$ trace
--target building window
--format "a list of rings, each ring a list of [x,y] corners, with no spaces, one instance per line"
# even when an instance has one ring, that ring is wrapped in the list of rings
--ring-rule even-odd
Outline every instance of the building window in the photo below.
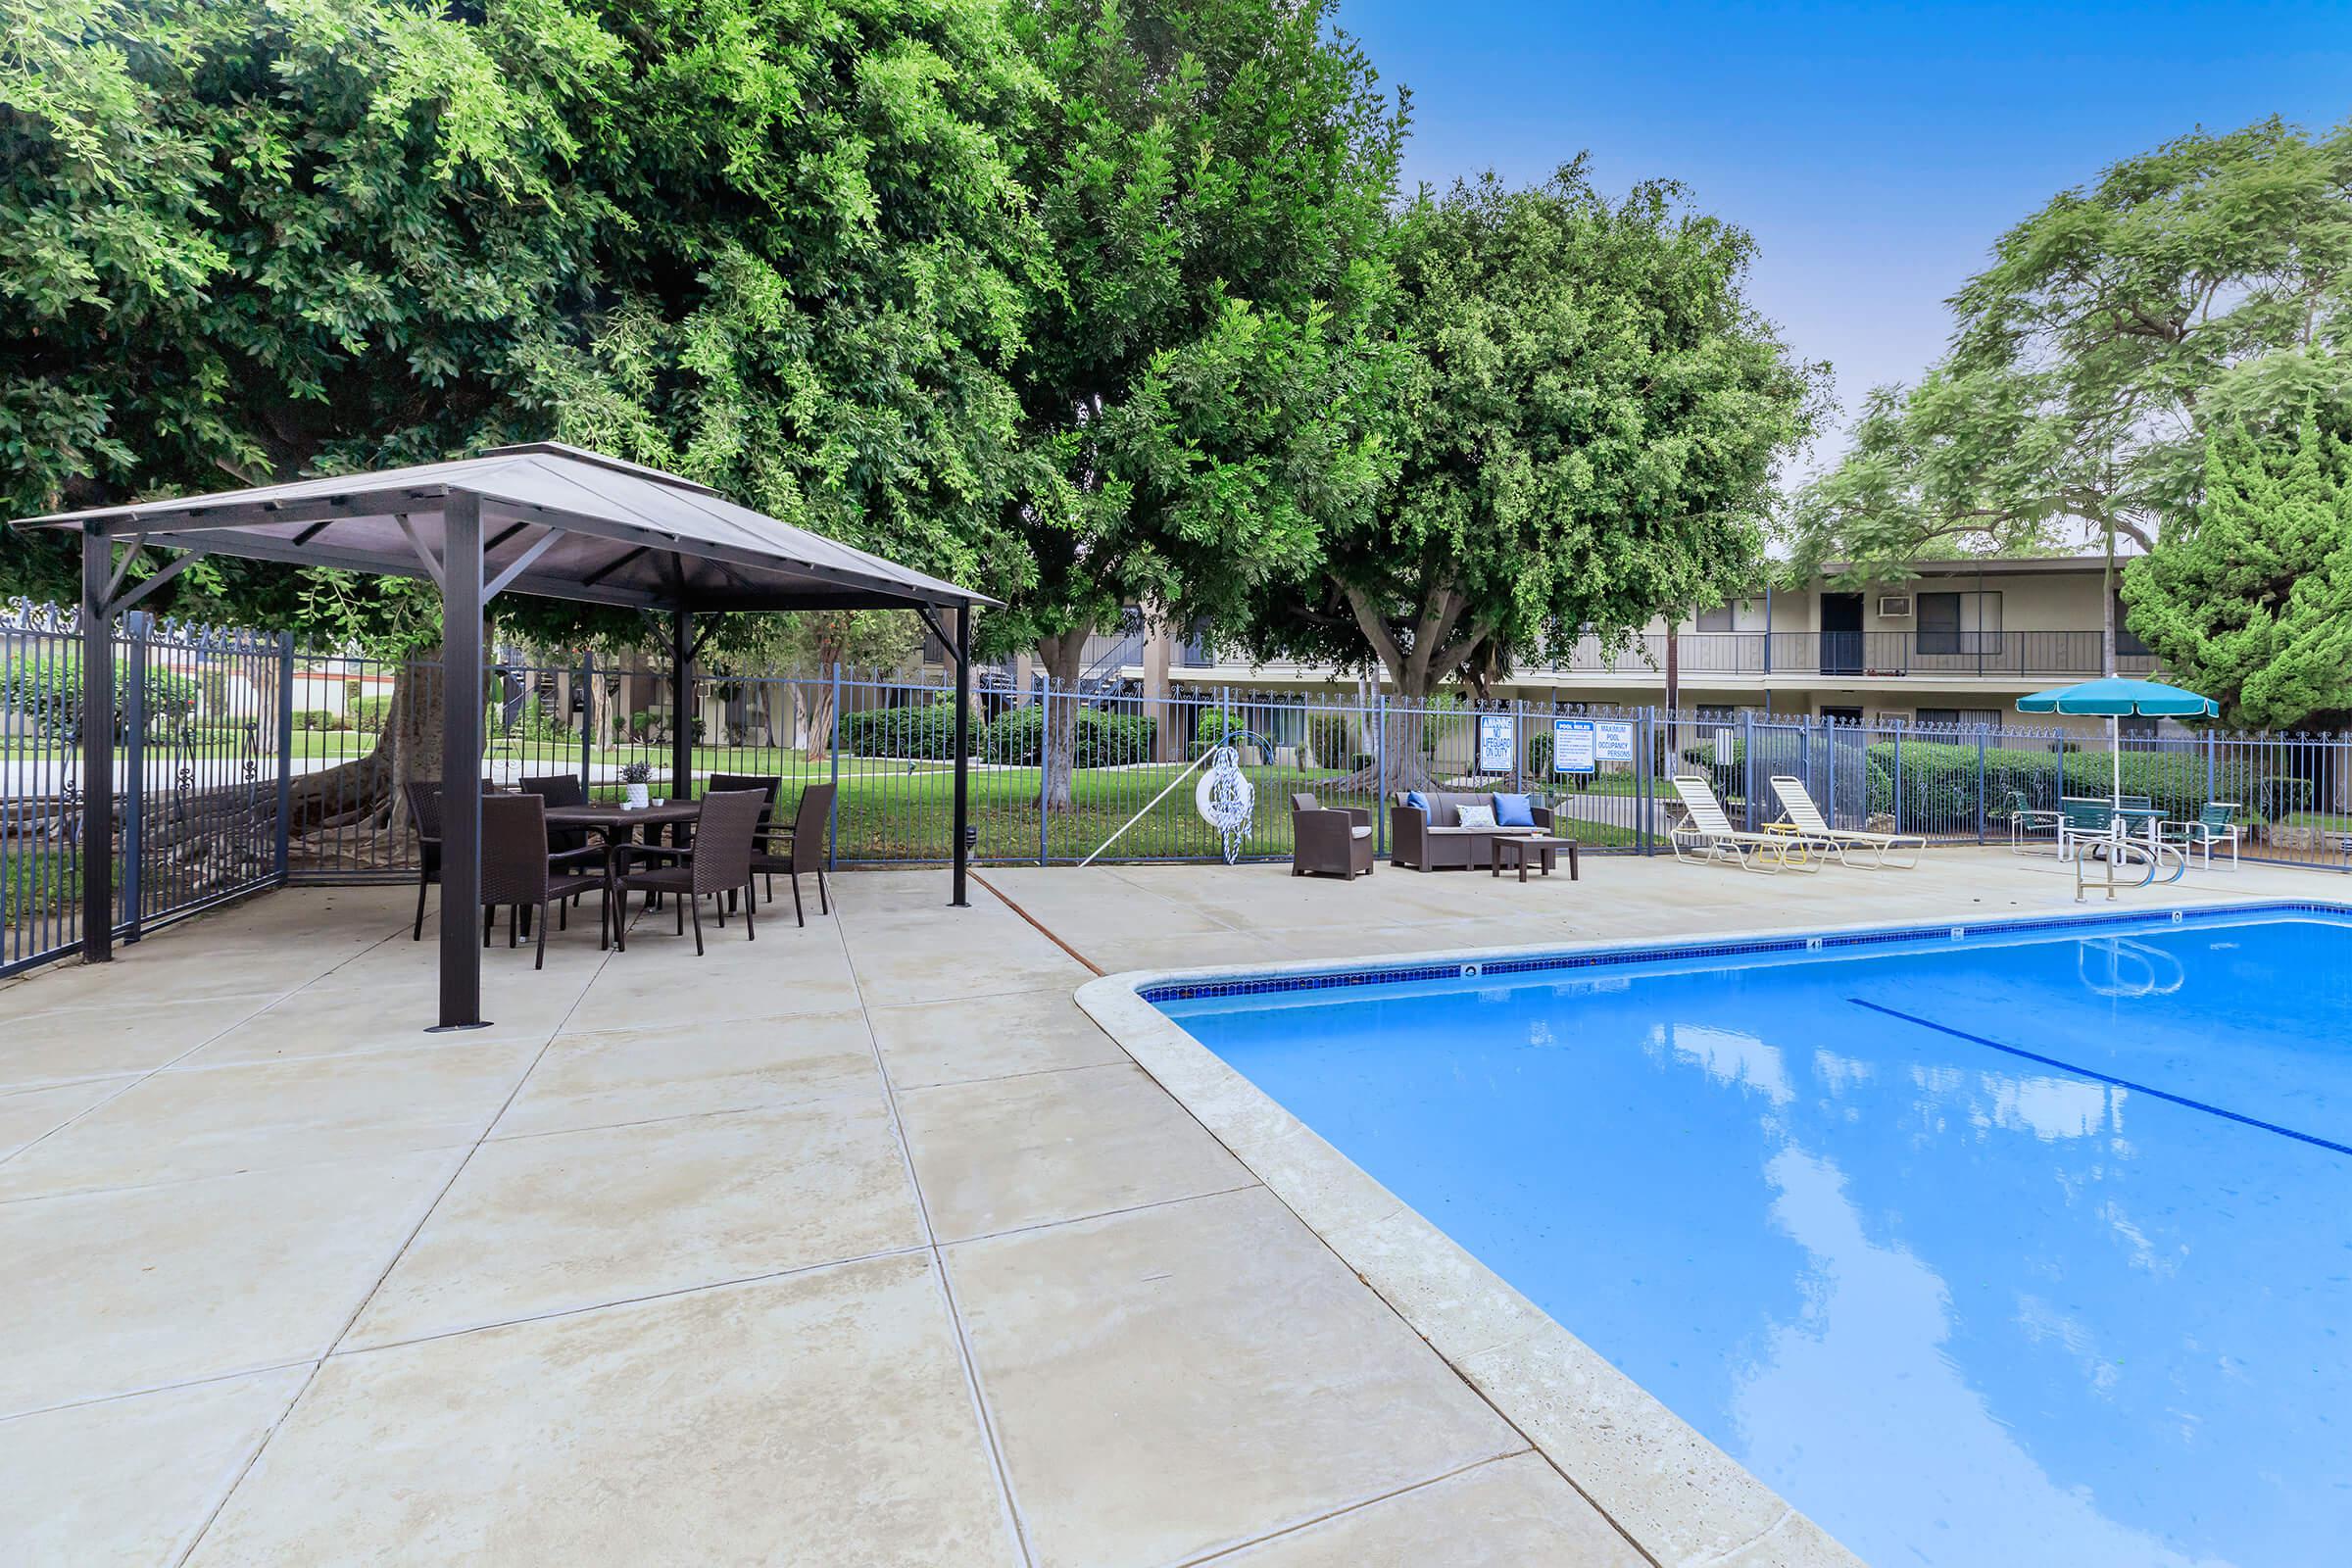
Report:
[[[1734,609],[1730,604],[1698,612],[1695,618],[1695,629],[1700,632],[1729,632],[1735,629]]]
[[[2119,593],[2114,612],[2116,630],[2116,652],[2119,657],[2143,657],[2151,655],[2152,651],[2144,641],[2130,629],[2126,621],[2126,612]]]
[[[2000,711],[1992,710],[1974,710],[1922,708],[1916,710],[1915,723],[1924,726],[1978,727],[1998,727],[2002,721]]]
[[[2002,620],[2000,592],[1923,593],[1916,596],[1918,651],[1923,654],[1974,654],[1997,649]]]

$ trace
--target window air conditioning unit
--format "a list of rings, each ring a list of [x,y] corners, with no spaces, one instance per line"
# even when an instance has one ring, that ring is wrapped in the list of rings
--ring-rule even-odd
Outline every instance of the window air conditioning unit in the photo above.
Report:
[[[1878,615],[1883,619],[1910,619],[1913,613],[1911,597],[1907,595],[1888,595],[1880,597],[1878,604]]]

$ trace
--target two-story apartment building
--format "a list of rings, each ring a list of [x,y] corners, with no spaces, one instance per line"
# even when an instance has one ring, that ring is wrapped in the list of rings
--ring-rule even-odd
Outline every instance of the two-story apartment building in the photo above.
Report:
[[[2101,674],[2103,561],[2095,557],[1920,562],[1900,584],[1860,591],[1832,587],[1829,579],[1694,612],[1671,628],[1661,619],[1615,651],[1591,638],[1527,659],[1495,695],[1592,705],[1666,705],[1670,661],[1683,708],[1761,710],[1848,720],[1940,723],[2014,722],[2014,701],[2024,694]],[[1149,628],[1128,637],[1100,637],[1089,663],[1138,682],[1164,656],[1166,680],[1177,686],[1232,685],[1267,690],[1351,684],[1353,676],[1299,662],[1254,663],[1193,639],[1159,645],[1163,633]],[[2118,673],[2148,674],[2155,662],[2118,614]]]

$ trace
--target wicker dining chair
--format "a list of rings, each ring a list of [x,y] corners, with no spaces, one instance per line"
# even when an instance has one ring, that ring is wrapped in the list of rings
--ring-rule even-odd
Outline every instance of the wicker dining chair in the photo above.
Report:
[[[588,805],[587,790],[577,773],[524,777],[518,782],[521,791],[540,797],[548,808]],[[559,828],[549,829],[548,846],[551,854],[564,855],[590,847],[594,838],[586,828]],[[576,906],[579,896],[575,894],[571,902]]]
[[[439,780],[413,780],[402,786],[408,812],[418,836],[419,856],[417,903],[412,940],[420,941],[429,888],[439,882],[441,870],[441,785]]]
[[[723,773],[713,773],[707,784],[706,793],[759,790],[763,794],[764,802],[755,832],[755,871],[761,869],[758,864],[760,847],[768,837],[771,831],[774,810],[781,784],[781,777]],[[766,894],[773,903],[772,874],[767,877]]]
[[[617,849],[613,886],[625,910],[628,893],[638,889],[674,896],[679,935],[691,913],[698,956],[706,952],[699,904],[705,896],[714,899],[718,921],[723,929],[729,893],[751,892],[753,846],[764,797],[757,790],[707,793],[702,799],[691,847],[626,844]],[[743,906],[747,940],[757,940],[753,901],[747,898]],[[641,869],[633,868],[629,862],[642,857],[670,862]],[[626,952],[625,930],[615,925],[615,946]]]
[[[807,786],[799,799],[791,827],[779,830],[769,827],[753,857],[753,869],[766,875],[783,871],[791,882],[798,925],[807,925],[798,876],[803,870],[815,873],[821,913],[829,913],[829,893],[825,874],[827,826],[835,802],[837,786],[829,783]]]
[[[587,791],[579,776],[573,773],[525,777],[518,782],[522,792],[538,795],[549,808],[574,807],[587,805]],[[560,853],[587,847],[591,837],[586,830],[577,828],[557,828],[550,831],[550,849]]]
[[[499,906],[510,908],[509,947],[515,947],[524,908],[536,910],[536,968],[543,968],[550,902],[558,906],[560,919],[565,903],[591,890],[600,892],[600,949],[606,945],[613,925],[612,893],[601,867],[592,872],[572,869],[577,865],[604,858],[601,848],[585,848],[560,854],[550,854],[544,800],[535,793],[485,796],[481,802],[480,901],[484,913],[484,946],[489,943]]]

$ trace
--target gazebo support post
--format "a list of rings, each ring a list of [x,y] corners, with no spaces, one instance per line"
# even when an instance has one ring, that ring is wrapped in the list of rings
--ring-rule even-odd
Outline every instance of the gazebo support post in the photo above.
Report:
[[[692,694],[693,668],[692,613],[682,608],[671,614],[673,680],[673,708],[670,799],[682,802],[692,799],[692,765],[694,717]]]
[[[969,816],[968,781],[971,688],[970,645],[969,641],[970,604],[960,602],[956,609],[955,655],[956,669],[956,703],[955,724],[956,760],[954,786],[953,869],[951,907],[968,907],[967,889],[968,849],[967,828]]]
[[[81,738],[82,742],[81,798],[82,956],[86,963],[112,960],[115,878],[114,826],[115,806],[114,765],[115,708],[112,626],[108,601],[113,569],[111,538],[94,522],[83,527],[81,546],[82,578],[79,616],[82,644]]]
[[[483,755],[483,559],[479,496],[453,490],[444,507],[443,592],[443,769],[439,1030],[482,1027],[479,936],[481,761]]]

